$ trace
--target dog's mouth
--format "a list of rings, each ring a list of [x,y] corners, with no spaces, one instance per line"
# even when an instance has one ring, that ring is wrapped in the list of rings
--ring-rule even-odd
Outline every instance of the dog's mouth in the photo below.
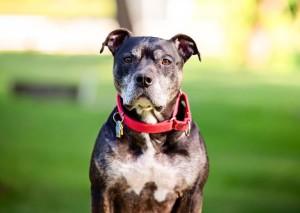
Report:
[[[142,112],[143,111],[148,111],[155,110],[159,112],[162,111],[163,107],[164,106],[156,105],[149,96],[145,94],[140,94],[142,95],[137,96],[128,104],[124,104],[124,106],[127,110],[131,111],[135,109],[137,112],[138,113]]]

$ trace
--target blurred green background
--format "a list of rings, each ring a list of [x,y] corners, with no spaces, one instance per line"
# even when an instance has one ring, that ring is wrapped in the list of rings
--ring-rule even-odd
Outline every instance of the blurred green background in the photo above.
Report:
[[[189,94],[194,119],[199,125],[206,141],[210,162],[210,174],[205,190],[204,212],[213,213],[263,213],[300,212],[300,47],[297,38],[299,34],[299,1],[257,1],[247,0],[242,3],[236,0],[232,10],[225,10],[227,19],[224,23],[228,31],[229,49],[224,57],[204,54],[202,64],[193,58],[185,65],[183,90]],[[112,81],[112,57],[108,55],[48,53],[27,51],[15,52],[1,51],[0,56],[0,212],[45,212],[89,212],[90,204],[88,171],[90,156],[94,142],[100,128],[115,104],[115,92]],[[53,1],[20,0],[16,1],[0,0],[0,10],[1,14],[42,15],[52,18],[68,19],[78,17],[114,18],[117,9],[114,1],[94,0],[89,1],[77,0]],[[59,98],[55,99],[35,98],[25,95],[17,96],[13,89],[15,82],[22,82],[34,84],[74,85],[79,87],[79,97],[74,100]],[[246,47],[250,42],[246,42],[258,27],[270,34],[284,30],[281,40],[273,40],[271,53],[261,63],[254,63]],[[195,5],[200,8],[213,4],[212,9],[229,8],[225,1],[217,0],[208,2],[198,0]],[[270,11],[266,5],[274,5],[282,3],[281,10]],[[70,10],[64,10],[61,3],[65,3]],[[242,18],[237,20],[236,13]]]

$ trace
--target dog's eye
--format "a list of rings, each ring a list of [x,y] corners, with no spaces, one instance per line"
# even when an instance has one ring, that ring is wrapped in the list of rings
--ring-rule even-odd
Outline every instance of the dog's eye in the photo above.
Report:
[[[133,62],[133,60],[132,56],[127,56],[123,58],[124,63],[127,63],[128,64]]]
[[[163,58],[161,62],[163,66],[164,65],[167,66],[165,65],[170,65],[172,63],[171,60],[167,59],[168,58]]]

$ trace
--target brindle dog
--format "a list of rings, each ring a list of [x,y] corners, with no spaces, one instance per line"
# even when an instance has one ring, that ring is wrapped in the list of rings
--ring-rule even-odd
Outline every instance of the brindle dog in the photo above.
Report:
[[[92,213],[108,212],[113,213],[122,212],[126,213],[151,212],[180,212],[184,213],[193,212],[198,213],[202,211],[203,190],[208,174],[208,161],[204,142],[195,123],[191,122],[190,135],[183,131],[172,131],[153,134],[137,132],[124,125],[124,135],[118,139],[115,132],[116,124],[114,116],[117,110],[115,108],[101,129],[96,141],[91,160],[90,169],[91,192],[92,198]],[[193,39],[183,34],[178,34],[168,40],[155,37],[133,37],[130,32],[124,29],[119,29],[111,32],[103,43],[101,53],[106,45],[114,56],[113,74],[115,88],[120,95],[127,115],[136,120],[151,124],[155,124],[171,118],[176,99],[180,91],[183,73],[183,64],[193,55],[198,55],[200,61],[200,54]],[[182,102],[179,107],[178,119],[183,116],[185,106]]]

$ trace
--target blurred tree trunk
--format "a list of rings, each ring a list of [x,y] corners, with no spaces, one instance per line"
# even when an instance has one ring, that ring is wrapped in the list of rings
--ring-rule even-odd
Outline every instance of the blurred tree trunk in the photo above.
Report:
[[[126,28],[132,32],[133,32],[134,28],[133,30],[132,22],[130,18],[130,14],[129,12],[127,0],[116,0],[117,10],[117,20],[121,28]]]

